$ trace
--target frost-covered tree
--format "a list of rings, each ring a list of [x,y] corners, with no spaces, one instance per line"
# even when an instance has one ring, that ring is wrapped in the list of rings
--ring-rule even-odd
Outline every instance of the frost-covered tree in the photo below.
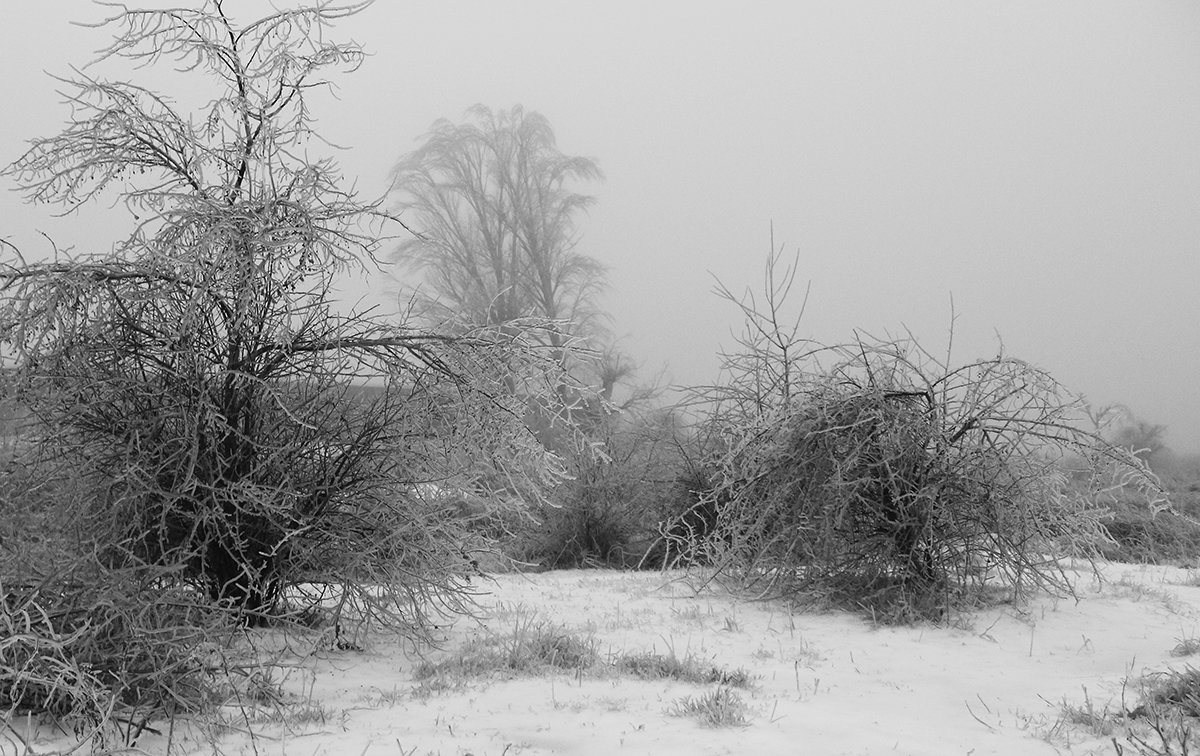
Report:
[[[283,598],[316,601],[339,595],[340,605],[420,635],[432,607],[462,610],[479,543],[454,511],[416,495],[424,481],[477,491],[499,503],[528,499],[558,478],[559,466],[522,423],[526,399],[512,396],[512,385],[561,382],[559,354],[544,356],[521,328],[474,328],[441,334],[342,308],[330,295],[334,278],[349,268],[373,264],[391,219],[376,202],[362,200],[340,185],[336,164],[309,152],[323,144],[313,131],[309,100],[331,70],[354,71],[364,58],[358,45],[331,41],[328,26],[368,6],[319,3],[239,24],[221,0],[210,0],[197,9],[121,10],[101,24],[116,34],[95,65],[123,58],[145,67],[173,63],[183,79],[208,85],[211,99],[199,113],[180,112],[172,100],[133,81],[105,80],[88,68],[63,81],[72,115],[63,133],[36,141],[7,171],[32,201],[76,206],[115,193],[138,221],[130,236],[112,249],[30,262],[10,246],[0,268],[0,341],[19,395],[36,419],[32,453],[56,475],[83,482],[55,505],[81,553],[92,553],[110,569],[145,566],[190,585],[252,625],[280,612]]]

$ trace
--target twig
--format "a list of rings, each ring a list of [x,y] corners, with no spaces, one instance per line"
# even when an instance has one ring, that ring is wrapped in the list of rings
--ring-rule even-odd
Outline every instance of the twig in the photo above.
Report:
[[[984,726],[990,731],[994,732],[996,731],[994,727],[981,719],[973,712],[968,702],[964,700],[964,704],[971,715],[975,720]]]

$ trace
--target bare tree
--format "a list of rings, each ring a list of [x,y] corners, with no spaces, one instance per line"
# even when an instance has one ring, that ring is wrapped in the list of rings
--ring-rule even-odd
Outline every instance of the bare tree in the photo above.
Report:
[[[561,468],[522,423],[525,399],[510,394],[512,381],[560,383],[560,357],[531,342],[524,328],[423,331],[343,310],[330,298],[333,278],[348,267],[374,262],[386,213],[339,187],[334,163],[307,156],[313,137],[307,99],[329,69],[355,70],[364,57],[357,45],[329,41],[326,27],[370,4],[318,5],[277,12],[242,26],[234,22],[222,0],[210,0],[199,9],[133,10],[125,8],[100,24],[116,31],[98,62],[122,57],[144,66],[174,60],[178,71],[216,84],[213,98],[198,118],[176,111],[170,99],[131,82],[108,81],[82,73],[62,81],[73,113],[67,128],[57,136],[37,140],[8,170],[33,202],[84,203],[115,189],[140,223],[112,252],[29,263],[10,247],[0,270],[0,337],[23,399],[38,420],[34,451],[60,474],[84,481],[61,506],[82,542],[107,567],[158,565],[253,624],[276,614],[304,585],[314,605],[334,594],[347,607],[418,635],[425,633],[429,608],[465,609],[476,541],[448,512],[413,493],[417,483],[437,481],[490,494],[492,501],[515,502],[556,481]]]
[[[568,324],[564,331],[581,336],[594,335],[602,325],[596,297],[604,285],[604,268],[594,259],[576,252],[575,216],[589,206],[593,198],[573,192],[571,182],[599,179],[601,174],[594,160],[564,155],[557,148],[553,130],[547,118],[518,106],[497,113],[479,104],[468,110],[465,123],[436,122],[419,148],[400,159],[393,172],[393,186],[397,194],[395,207],[420,235],[399,245],[395,259],[423,273],[428,293],[421,298],[441,318],[459,323],[501,325],[530,316]],[[564,333],[551,333],[550,341],[558,346]]]

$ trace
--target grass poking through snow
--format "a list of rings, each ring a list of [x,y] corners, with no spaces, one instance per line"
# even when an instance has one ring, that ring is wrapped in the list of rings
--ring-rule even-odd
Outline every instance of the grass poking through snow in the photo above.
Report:
[[[512,630],[504,635],[490,635],[474,638],[447,658],[437,662],[422,661],[414,671],[414,677],[419,681],[473,678],[507,674],[514,675],[534,674],[549,670],[582,670],[594,666],[599,659],[594,639],[573,634],[561,626],[528,616],[522,616],[517,619]]]
[[[1177,644],[1170,652],[1172,656],[1180,657],[1193,655],[1200,652],[1200,639],[1193,637],[1179,639]]]
[[[697,684],[716,684],[735,687],[748,687],[752,681],[750,673],[741,668],[731,670],[713,665],[704,664],[691,655],[681,659],[673,653],[667,655],[652,652],[634,653],[626,652],[613,657],[612,666],[616,671],[644,679],[670,679]]]
[[[1094,737],[1101,738],[1110,738],[1117,729],[1123,718],[1121,712],[1111,711],[1108,705],[1098,706],[1089,694],[1086,688],[1083,688],[1084,700],[1082,704],[1072,704],[1064,700],[1060,708],[1060,717],[1051,730],[1051,736],[1065,725],[1083,730]]]
[[[745,726],[749,724],[749,707],[738,692],[723,686],[701,696],[690,696],[678,699],[667,712],[674,716],[685,716],[699,719],[702,724],[712,727]]]
[[[512,628],[503,634],[487,634],[475,637],[442,660],[421,662],[414,670],[418,695],[430,695],[441,691],[459,688],[471,679],[537,675],[564,671],[595,676],[627,675],[645,680],[665,679],[698,685],[719,685],[715,692],[695,698],[680,699],[676,707],[683,713],[715,726],[746,723],[744,702],[731,688],[750,688],[754,677],[744,668],[728,668],[705,662],[692,655],[678,656],[672,649],[666,654],[651,651],[609,653],[602,657],[592,634],[575,633],[560,625],[537,618],[531,611],[515,612]]]
[[[1200,718],[1200,670],[1190,666],[1183,670],[1163,672],[1152,675],[1145,679],[1143,697],[1146,703],[1136,711],[1135,714],[1148,708],[1167,706],[1177,709],[1189,718]]]

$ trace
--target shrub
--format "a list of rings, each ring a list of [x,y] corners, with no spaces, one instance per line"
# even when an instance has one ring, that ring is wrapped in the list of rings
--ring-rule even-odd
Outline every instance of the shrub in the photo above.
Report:
[[[201,597],[179,587],[167,588],[154,571],[113,570],[82,557],[78,562],[38,577],[37,584],[0,582],[5,595],[0,614],[0,718],[7,723],[27,713],[47,714],[85,741],[99,746],[114,738],[122,745],[133,743],[155,718],[197,712],[212,703],[213,677],[226,675],[234,665],[219,653],[212,668],[206,668],[197,657],[197,650],[208,644],[219,650],[228,636],[229,620]]]
[[[64,516],[55,498],[71,492],[62,484],[6,488],[0,496],[0,722],[9,722],[29,714],[50,716],[61,728],[95,747],[132,744],[155,718],[194,713],[219,700],[219,681],[246,661],[230,648],[233,626],[229,614],[212,605],[203,594],[182,586],[168,566],[115,564],[92,548],[83,523]],[[10,473],[7,483],[37,478],[40,468]]]
[[[1147,510],[1139,500],[1136,491],[1114,490],[1110,498],[1112,515],[1105,525],[1113,542],[1101,546],[1101,554],[1109,560],[1138,563],[1172,564],[1190,567],[1200,565],[1200,496],[1200,476],[1184,457],[1172,459],[1169,465],[1161,457],[1147,462],[1157,465],[1170,506],[1158,511]]]
[[[779,315],[793,272],[776,281],[777,255],[768,262],[767,293],[763,310],[738,300],[748,323],[740,351],[726,356],[726,382],[698,392],[709,408],[707,420],[721,445],[712,460],[720,475],[703,499],[717,514],[709,536],[676,545],[679,554],[716,566],[716,577],[759,595],[806,597],[866,609],[885,622],[939,617],[990,574],[1021,593],[1030,588],[1070,592],[1058,555],[1091,556],[1105,539],[1103,493],[1128,480],[1152,500],[1159,494],[1156,480],[1140,459],[1076,428],[1083,406],[1043,370],[1004,355],[956,367],[934,358],[912,339],[827,346],[796,338],[798,326],[784,327]],[[1085,486],[1075,485],[1058,465],[1068,453],[1086,462]]]
[[[1112,507],[1111,518],[1104,523],[1110,540],[1100,545],[1099,552],[1102,557],[1109,560],[1129,563],[1172,564],[1188,567],[1200,566],[1200,524],[1193,518],[1170,510],[1153,512],[1136,503],[1119,502]]]
[[[640,565],[651,568],[659,568],[682,564],[693,565],[694,560],[703,556],[698,550],[691,549],[689,545],[704,541],[714,535],[719,519],[718,515],[727,501],[717,497],[716,472],[711,468],[688,460],[676,475],[664,500],[663,513],[657,527],[657,537],[645,554]]]
[[[664,502],[671,497],[680,456],[673,416],[666,412],[641,412],[628,410],[612,412],[584,426],[593,443],[601,444],[602,454],[589,448],[566,455],[570,478],[558,486],[548,503],[538,508],[539,525],[526,534],[517,548],[517,558],[552,568],[603,566],[622,568],[638,565],[657,536],[657,525],[664,517]]]

